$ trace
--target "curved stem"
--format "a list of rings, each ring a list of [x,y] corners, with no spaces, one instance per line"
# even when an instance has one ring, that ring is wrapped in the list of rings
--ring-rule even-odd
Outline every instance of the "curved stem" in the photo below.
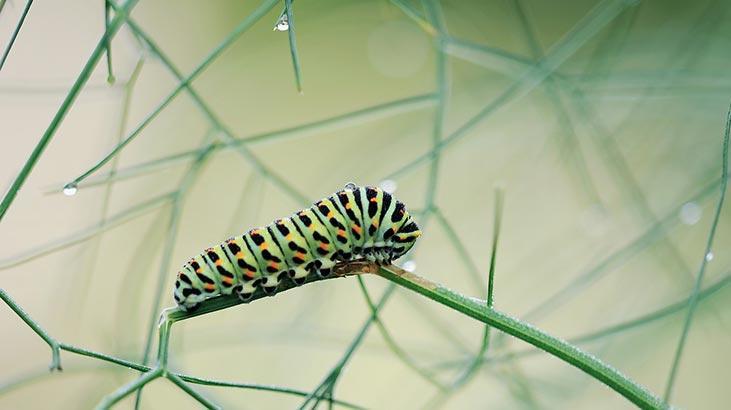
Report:
[[[386,279],[420,294],[522,340],[547,352],[582,370],[614,390],[641,408],[652,409],[666,408],[667,406],[662,400],[612,367],[593,356],[562,340],[552,336],[528,324],[488,307],[480,301],[471,299],[417,275],[393,266],[380,267],[377,274]]]
[[[58,341],[52,337],[32,319],[30,317],[7,293],[4,289],[0,288],[0,298],[41,338],[48,344],[52,352],[52,361],[50,366],[50,370],[62,370],[60,359],[60,350]]]

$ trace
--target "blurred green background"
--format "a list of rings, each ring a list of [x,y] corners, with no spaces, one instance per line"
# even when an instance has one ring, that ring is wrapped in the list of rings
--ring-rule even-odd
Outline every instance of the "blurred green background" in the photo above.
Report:
[[[272,31],[284,4],[278,4],[212,60],[209,54],[260,4],[253,1],[140,1],[130,16],[185,76],[210,59],[192,86],[213,116],[207,116],[184,89],[116,157],[81,183],[75,196],[63,196],[60,188],[91,167],[139,125],[179,84],[157,55],[126,25],[111,42],[114,85],[109,85],[103,57],[0,226],[0,273],[2,287],[55,337],[61,341],[140,362],[149,327],[162,307],[170,306],[175,269],[191,255],[230,236],[288,214],[352,181],[361,184],[397,183],[397,193],[425,228],[423,237],[411,255],[418,273],[468,295],[485,298],[497,186],[506,192],[495,280],[495,307],[565,339],[589,335],[688,299],[698,273],[719,193],[722,133],[731,90],[731,4],[727,1],[464,1],[418,2],[298,0],[294,6],[296,36],[302,71],[303,94],[296,90],[287,32]],[[231,381],[272,384],[310,391],[337,362],[370,313],[355,279],[327,281],[178,324],[173,329],[171,367],[183,373]],[[0,76],[0,180],[9,187],[105,30],[103,1],[34,2]],[[521,355],[530,345],[497,335],[477,376],[443,402],[443,408],[632,408],[626,400],[587,375],[546,354]],[[49,348],[4,304],[0,309],[0,408],[88,408],[138,373],[64,352],[62,374],[48,374]],[[729,288],[731,218],[725,207],[701,289],[717,286],[698,302],[671,402],[684,408],[727,409],[731,373]],[[472,359],[482,340],[483,326],[405,290],[397,290],[379,316],[403,351],[442,382],[448,385]],[[335,397],[369,408],[423,408],[439,391],[400,360],[373,326],[336,383]],[[672,314],[578,344],[662,396],[686,314],[681,304]],[[302,398],[269,392],[198,387],[225,408],[294,408]],[[141,408],[195,407],[197,403],[166,381],[159,380],[146,387]],[[26,2],[8,0],[0,12],[0,47],[5,48]],[[387,286],[380,278],[365,278],[374,298]],[[118,407],[133,408],[133,397]]]

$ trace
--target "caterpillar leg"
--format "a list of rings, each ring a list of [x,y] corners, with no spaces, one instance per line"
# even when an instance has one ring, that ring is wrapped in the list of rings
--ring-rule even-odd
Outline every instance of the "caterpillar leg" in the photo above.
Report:
[[[251,287],[247,287],[246,285],[238,285],[233,290],[241,301],[246,302],[250,301],[253,295],[254,291]]]
[[[301,265],[289,271],[289,276],[292,280],[297,286],[304,284],[309,273],[308,267]]]
[[[287,272],[281,272],[275,275],[270,275],[263,278],[260,284],[260,286],[264,292],[268,296],[272,296],[277,293],[277,288],[279,284],[281,279]]]
[[[332,272],[332,267],[336,265],[336,261],[327,259],[322,259],[315,262],[315,264],[317,267],[316,273],[319,277],[324,278],[328,277]]]

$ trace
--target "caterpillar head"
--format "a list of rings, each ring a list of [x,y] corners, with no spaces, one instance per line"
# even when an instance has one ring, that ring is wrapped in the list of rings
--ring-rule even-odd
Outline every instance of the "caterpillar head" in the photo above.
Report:
[[[396,259],[407,253],[414,245],[418,237],[421,237],[421,232],[415,221],[408,216],[407,222],[403,224],[393,237],[392,259]]]

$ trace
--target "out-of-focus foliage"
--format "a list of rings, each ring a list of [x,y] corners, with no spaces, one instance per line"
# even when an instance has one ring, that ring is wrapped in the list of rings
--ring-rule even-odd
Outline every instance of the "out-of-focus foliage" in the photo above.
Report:
[[[292,7],[303,94],[297,92],[288,32],[272,31],[285,5],[281,1],[239,36],[232,36],[259,2],[145,1],[138,3],[110,45],[115,84],[108,84],[107,56],[103,56],[0,223],[0,284],[57,339],[140,363],[160,308],[172,305],[171,288],[177,266],[202,248],[291,212],[352,180],[363,185],[394,181],[399,197],[419,216],[425,232],[409,264],[421,274],[469,295],[484,297],[490,253],[495,186],[504,188],[505,202],[495,276],[495,303],[498,308],[578,344],[661,395],[665,390],[690,295],[702,260],[718,196],[721,171],[721,135],[731,92],[730,3],[723,1],[424,1],[296,1]],[[276,384],[310,392],[338,362],[370,313],[355,279],[317,283],[274,297],[181,323],[173,329],[171,366],[180,372],[230,381]],[[485,327],[398,289],[378,315],[398,349],[373,326],[340,374],[334,396],[369,408],[420,408],[441,395],[429,378],[448,385],[474,360]],[[104,31],[104,1],[34,2],[0,73],[0,180],[9,187],[35,147]],[[618,395],[572,367],[496,333],[477,376],[442,403],[448,408],[618,408],[631,406]],[[4,349],[0,350],[0,408],[87,408],[138,373],[63,352],[64,373],[47,374],[48,347],[7,308],[0,309]],[[731,366],[728,297],[730,221],[727,206],[722,213],[673,391],[672,403],[687,408],[724,408]],[[213,401],[230,408],[297,407],[301,397],[243,389],[200,388]],[[192,407],[193,400],[162,380],[146,387],[141,408]],[[0,1],[0,48],[5,49],[26,6],[23,0]],[[86,172],[130,135],[130,143],[64,197],[60,187]],[[368,292],[376,298],[386,285],[367,279]]]

